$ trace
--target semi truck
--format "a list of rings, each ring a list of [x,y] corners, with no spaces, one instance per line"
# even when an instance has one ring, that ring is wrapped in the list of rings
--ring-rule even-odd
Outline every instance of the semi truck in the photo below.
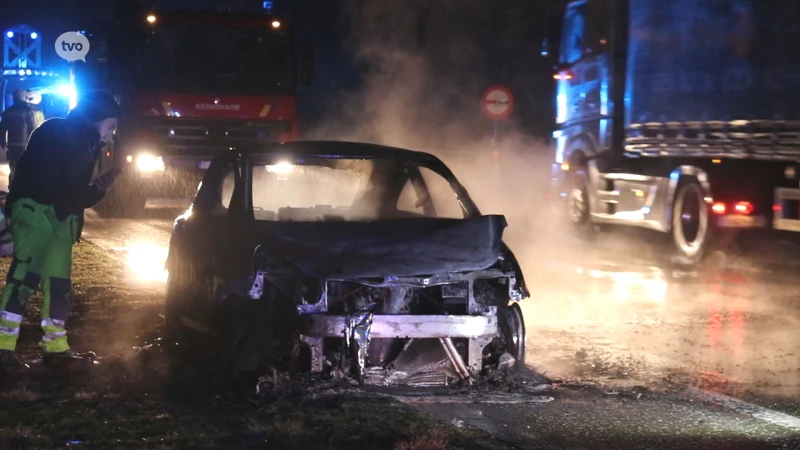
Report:
[[[800,55],[790,50],[800,39],[800,2],[767,2],[755,0],[580,0],[568,2],[558,13],[559,35],[555,80],[555,123],[552,135],[555,156],[551,174],[551,191],[566,222],[580,237],[591,238],[608,226],[637,227],[657,231],[667,240],[673,261],[696,265],[714,244],[755,234],[794,242],[800,230]]]
[[[72,62],[70,76],[76,100],[87,89],[103,89],[113,94],[123,109],[123,115],[113,143],[104,151],[97,166],[96,176],[116,166],[125,170],[104,200],[95,207],[102,216],[137,216],[146,208],[182,208],[188,206],[209,163],[216,154],[246,143],[299,139],[300,127],[297,114],[297,92],[312,82],[313,49],[309,43],[299,41],[293,28],[285,19],[269,13],[241,13],[225,9],[155,10],[128,1],[108,20],[88,25],[80,31],[88,38],[91,46],[85,60]]]

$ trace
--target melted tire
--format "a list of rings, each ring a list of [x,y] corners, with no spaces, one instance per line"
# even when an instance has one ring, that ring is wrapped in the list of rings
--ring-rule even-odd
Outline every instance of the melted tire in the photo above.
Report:
[[[515,302],[503,307],[498,308],[498,325],[500,337],[505,347],[505,352],[510,354],[519,364],[524,364],[526,356],[526,336],[524,320],[521,310],[518,303]]]

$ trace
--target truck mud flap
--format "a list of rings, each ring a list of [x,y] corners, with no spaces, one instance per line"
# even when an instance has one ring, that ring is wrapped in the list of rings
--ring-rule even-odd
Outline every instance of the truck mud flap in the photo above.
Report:
[[[776,188],[774,197],[773,218],[773,228],[777,230],[800,232],[800,189],[782,188]]]

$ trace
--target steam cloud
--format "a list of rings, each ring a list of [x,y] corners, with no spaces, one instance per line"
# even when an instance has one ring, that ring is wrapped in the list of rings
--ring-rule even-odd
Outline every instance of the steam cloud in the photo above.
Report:
[[[531,118],[548,120],[550,98],[540,92],[542,73],[531,72],[531,66],[543,63],[538,57],[537,37],[531,36],[530,27],[542,18],[536,3],[500,1],[487,8],[487,3],[475,0],[453,1],[448,0],[404,2],[349,0],[344,3],[339,27],[347,31],[346,47],[353,60],[364,67],[365,74],[356,91],[340,92],[331,103],[322,126],[309,131],[309,138],[362,141],[421,150],[432,153],[444,160],[470,192],[483,213],[505,214],[510,224],[507,235],[520,253],[535,235],[530,231],[537,218],[546,219],[541,203],[553,154],[543,140],[526,129],[534,128]],[[517,85],[515,115],[498,125],[498,139],[492,146],[492,122],[480,113],[480,96],[485,88],[496,83]],[[515,40],[527,40],[531,52],[523,53],[509,51]]]
[[[552,93],[541,87],[553,83],[547,62],[538,57],[541,21],[551,1],[516,2],[504,0],[490,4],[479,0],[413,0],[402,2],[383,0],[346,0],[339,26],[348,31],[347,47],[353,59],[366,70],[357,90],[341,92],[331,103],[322,126],[310,131],[310,138],[363,141],[428,151],[442,158],[474,197],[482,212],[504,214],[510,223],[505,237],[520,259],[534,298],[525,307],[529,327],[530,363],[552,356],[553,344],[571,334],[571,342],[561,342],[572,359],[577,345],[610,342],[607,352],[620,361],[630,354],[660,354],[686,361],[702,373],[705,368],[728,369],[727,376],[753,381],[767,375],[759,364],[745,364],[747,357],[736,356],[741,368],[719,363],[720,354],[703,348],[713,337],[696,320],[702,321],[719,297],[704,292],[693,305],[669,306],[674,299],[701,294],[703,287],[676,285],[667,274],[641,275],[641,267],[635,269],[632,280],[603,284],[582,277],[573,290],[557,288],[577,281],[575,275],[547,269],[548,255],[565,252],[561,231],[547,226],[551,213],[545,206],[544,195],[554,154],[545,141],[547,128],[552,122]],[[479,101],[483,89],[496,82],[508,85],[516,96],[515,114],[500,126],[499,140],[492,145],[492,123],[481,115]],[[643,317],[652,317],[655,322],[688,321],[683,328],[660,330],[669,336],[646,338],[635,325]],[[638,257],[664,250],[641,239],[621,241],[614,248],[629,247],[626,253]],[[775,361],[787,353],[776,352],[763,356],[781,368],[780,382],[790,382],[782,376],[797,369],[797,362]],[[587,246],[573,256],[579,266],[602,255],[603,250]],[[751,355],[766,347],[733,340],[727,344]],[[723,308],[724,323],[733,315],[732,333],[742,330],[733,311]],[[744,326],[757,334],[758,324]],[[596,337],[585,330],[603,331]],[[636,265],[632,259],[621,264]]]

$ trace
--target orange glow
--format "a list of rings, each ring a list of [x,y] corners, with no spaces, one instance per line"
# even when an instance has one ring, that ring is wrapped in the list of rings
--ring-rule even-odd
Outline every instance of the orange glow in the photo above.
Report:
[[[726,213],[726,207],[725,203],[717,202],[712,205],[712,211],[717,214],[721,215]]]

